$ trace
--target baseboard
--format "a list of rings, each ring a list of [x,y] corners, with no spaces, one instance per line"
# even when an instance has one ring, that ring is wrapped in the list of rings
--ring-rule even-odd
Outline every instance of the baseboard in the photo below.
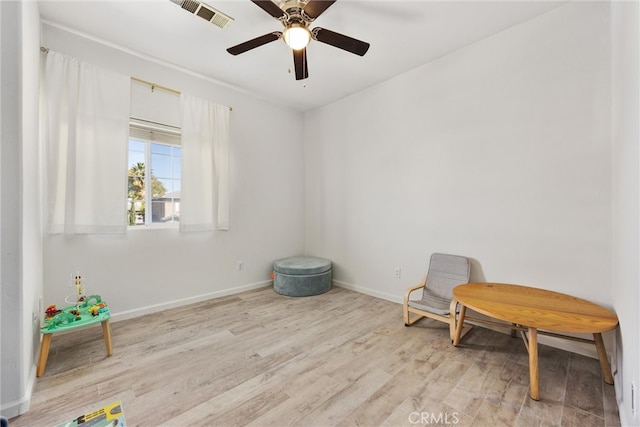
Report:
[[[268,280],[213,292],[191,297],[117,313],[112,313],[112,321],[124,320],[203,301],[270,286],[273,281]],[[9,419],[26,413],[30,406],[32,394],[36,379],[36,366],[33,364],[25,393],[19,400],[0,404],[0,416]],[[593,345],[540,335],[538,339],[540,343],[571,352],[580,354],[597,359],[597,353]],[[378,291],[341,281],[333,280],[333,285],[350,290],[399,304],[403,302],[401,296]],[[508,333],[505,329],[495,328],[496,331]],[[398,322],[402,322],[401,309],[399,312]]]
[[[545,345],[589,357],[597,359],[598,357],[595,345],[546,336],[538,335],[538,343]],[[349,283],[337,280],[333,280],[333,284],[339,287],[347,289],[364,294],[399,304],[403,304],[403,296],[399,295],[394,295],[366,288]],[[510,333],[507,329],[501,328],[496,328],[486,325],[480,326],[491,329],[499,332]],[[607,348],[612,348],[610,342],[605,335],[605,343]],[[403,321],[399,310],[399,321]],[[474,314],[474,316],[483,317],[485,316]]]
[[[598,359],[598,356],[595,344],[592,344],[543,335],[541,331],[538,335],[538,343],[541,345],[545,345],[592,358]],[[477,322],[476,323],[470,322],[478,327],[482,327],[506,334],[510,334],[510,330],[505,328],[484,324]],[[468,314],[473,317],[495,321],[495,320],[481,314],[468,310]],[[567,335],[587,339],[593,339],[593,337],[586,334],[565,334]],[[519,333],[516,339],[521,339]],[[611,360],[610,355],[607,359]],[[608,344],[605,346],[611,348]]]
[[[29,376],[29,381],[28,381],[25,393],[20,399],[10,402],[0,404],[0,416],[9,419],[26,413],[29,409],[36,379],[36,365],[32,365]]]
[[[403,304],[403,297],[373,290],[341,281],[333,280],[332,283],[337,286],[343,288],[364,294],[385,300],[396,303]]]
[[[195,296],[153,305],[143,307],[127,311],[111,313],[111,321],[114,322],[133,318],[158,312],[169,309],[204,301],[211,299],[235,294],[268,286],[272,284],[272,280],[267,280],[241,286],[199,295]]]
[[[143,307],[137,309],[121,312],[112,313],[111,321],[118,321],[137,317],[173,308],[221,297],[270,286],[273,281],[267,280],[232,288],[213,292],[154,305]],[[0,416],[6,419],[10,419],[23,414],[27,412],[30,406],[32,395],[36,380],[36,373],[37,367],[34,363],[30,372],[29,379],[25,393],[20,399],[5,403],[0,401]],[[60,335],[73,332],[73,331],[60,332]]]
[[[237,287],[172,301],[122,312],[112,313],[111,321],[117,321],[124,320],[203,301],[211,299],[235,294],[272,285],[272,280],[267,280]],[[597,359],[597,353],[594,345],[540,335],[538,343]],[[403,296],[391,294],[374,290],[342,281],[336,280],[332,280],[333,285],[346,289],[399,304],[403,304]],[[506,329],[500,328],[490,328],[503,333],[510,333]],[[609,344],[607,348],[611,348]]]
[[[235,294],[272,285],[272,280],[267,280],[232,288],[163,303],[139,308],[127,311],[112,313],[111,319],[113,322],[137,317],[207,300]],[[597,359],[597,353],[594,345],[540,335],[538,343]],[[336,280],[332,280],[333,285],[346,289],[399,304],[403,304],[403,296],[391,294],[374,290],[342,281]],[[605,343],[607,348],[611,348],[610,339],[607,338],[605,333]],[[490,328],[500,332],[509,333],[506,329],[500,328]],[[400,310],[400,320],[402,321]]]

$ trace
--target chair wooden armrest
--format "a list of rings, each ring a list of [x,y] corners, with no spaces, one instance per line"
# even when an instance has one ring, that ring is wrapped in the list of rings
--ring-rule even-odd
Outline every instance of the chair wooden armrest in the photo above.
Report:
[[[420,283],[406,290],[403,302],[405,306],[407,305],[410,297],[410,294],[419,289],[423,289],[426,283],[426,280],[427,276],[425,275]]]
[[[450,305],[449,311],[451,316],[454,318],[455,318],[456,314],[456,310],[458,303],[458,302],[455,298],[451,300]]]

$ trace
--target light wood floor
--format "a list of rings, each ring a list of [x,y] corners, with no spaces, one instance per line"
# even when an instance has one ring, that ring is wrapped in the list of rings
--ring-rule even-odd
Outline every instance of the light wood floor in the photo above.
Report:
[[[29,413],[11,420],[9,426],[52,426],[117,400],[121,401],[129,426],[404,426],[429,425],[526,426],[546,425],[585,426],[620,425],[613,387],[603,382],[597,360],[540,345],[540,402],[528,398],[528,359],[522,340],[477,326],[457,349],[451,345],[446,324],[425,320],[404,328],[400,305],[336,287],[329,292],[315,297],[285,298],[267,288],[212,300],[140,318],[112,323],[114,355],[106,358],[100,325],[53,338],[47,370],[37,381]]]

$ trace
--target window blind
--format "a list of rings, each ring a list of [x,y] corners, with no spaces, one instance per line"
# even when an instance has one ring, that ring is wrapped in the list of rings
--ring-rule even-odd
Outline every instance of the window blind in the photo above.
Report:
[[[130,138],[156,142],[174,145],[180,145],[181,141],[181,129],[178,127],[158,123],[135,118],[130,118]]]

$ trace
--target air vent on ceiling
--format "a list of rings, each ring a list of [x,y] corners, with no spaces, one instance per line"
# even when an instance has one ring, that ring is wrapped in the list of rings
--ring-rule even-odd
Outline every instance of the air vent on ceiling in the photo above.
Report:
[[[222,29],[226,29],[233,21],[233,18],[201,2],[192,0],[169,0],[181,7],[185,10],[195,15],[200,17]]]

